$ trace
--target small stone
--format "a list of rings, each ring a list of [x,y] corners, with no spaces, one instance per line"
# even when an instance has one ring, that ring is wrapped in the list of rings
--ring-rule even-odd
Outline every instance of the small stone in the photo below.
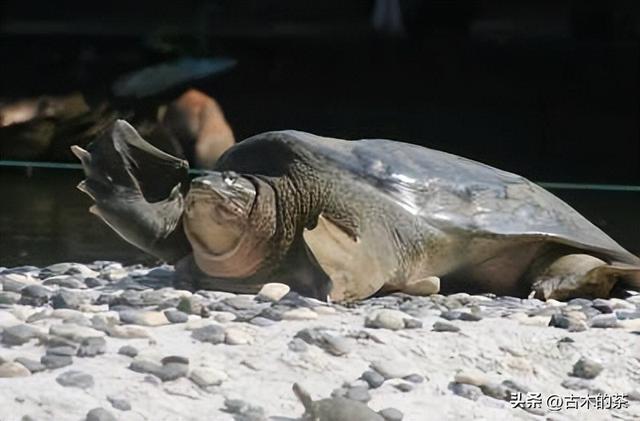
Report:
[[[618,322],[618,326],[624,329],[629,330],[633,332],[640,332],[640,318],[635,318],[637,319],[623,320],[622,320]]]
[[[415,373],[408,376],[405,376],[403,379],[412,383],[419,384],[419,383],[423,383],[425,379],[424,377],[418,374]]]
[[[403,329],[407,326],[405,320],[411,319],[411,316],[399,310],[383,309],[382,310],[378,310],[369,315],[365,319],[365,327],[376,328],[383,328],[393,330],[398,330]]]
[[[160,289],[158,290],[152,289],[150,290],[142,291],[140,296],[145,306],[157,306],[162,304],[168,297],[169,293],[167,289]]]
[[[128,411],[132,409],[130,402],[126,399],[112,395],[107,395],[107,399],[115,409],[117,409],[121,411]]]
[[[42,306],[48,302],[53,292],[50,289],[38,284],[32,284],[34,285],[29,285],[22,289],[21,292],[22,296],[20,300],[20,304],[33,306],[37,307]]]
[[[211,324],[200,328],[194,329],[192,332],[192,338],[202,342],[206,342],[214,344],[219,344],[225,341],[225,331],[223,327],[216,325]]]
[[[86,389],[94,386],[94,382],[93,377],[86,373],[79,371],[71,370],[61,374],[56,378],[56,382],[65,387],[76,387],[82,389]]]
[[[596,309],[602,313],[605,314],[613,313],[613,309],[609,301],[604,299],[598,298],[599,299],[594,299],[592,303],[592,307]]]
[[[135,359],[129,364],[129,369],[135,372],[148,374],[152,374],[159,377],[159,373],[162,368],[162,366],[152,361],[141,358]]]
[[[588,328],[587,324],[583,320],[579,320],[578,318],[558,313],[556,313],[551,316],[551,318],[549,322],[549,326],[566,329],[572,332],[578,332],[587,330]]]
[[[63,320],[64,321],[70,321],[77,320],[85,316],[83,313],[77,310],[71,309],[56,309],[51,312],[49,317]]]
[[[106,281],[98,278],[92,277],[88,278],[87,277],[84,281],[85,285],[89,288],[98,288],[106,285],[109,283]]]
[[[11,273],[9,274],[0,274],[0,285],[2,283],[3,291],[7,292],[11,292],[18,293],[28,286],[33,284],[36,282],[30,275],[15,273]]]
[[[87,338],[82,341],[77,353],[78,357],[93,357],[97,355],[104,354],[106,351],[106,339],[99,337],[101,338]]]
[[[415,329],[422,328],[423,324],[421,320],[414,318],[408,318],[410,319],[405,319],[405,328],[408,329]]]
[[[0,311],[0,333],[5,328],[23,324],[23,322],[12,314],[8,312],[2,311]]]
[[[596,377],[601,373],[604,368],[601,363],[593,359],[586,357],[582,357],[573,365],[573,370],[571,374],[576,377],[587,379],[592,379]]]
[[[478,386],[470,384],[464,383],[453,382],[449,385],[449,389],[455,394],[462,397],[475,401],[479,399],[483,394],[482,390]]]
[[[386,379],[399,378],[405,377],[414,373],[414,366],[409,360],[405,361],[400,359],[387,359],[374,362],[371,366],[371,368],[380,374]]]
[[[75,349],[77,348],[77,344],[72,341],[62,337],[52,335],[48,335],[42,339],[44,344],[49,348],[58,347],[71,347]]]
[[[291,351],[296,352],[305,352],[308,350],[308,346],[306,342],[299,338],[294,338],[288,343],[288,347]]]
[[[314,320],[318,318],[318,314],[312,310],[306,307],[297,308],[287,311],[282,314],[282,320]]]
[[[377,413],[383,417],[385,421],[402,421],[403,419],[403,413],[397,409],[395,408],[386,408],[382,410]]]
[[[168,324],[169,322],[165,316],[162,312],[154,311],[127,310],[119,312],[120,319],[122,323],[138,325],[145,326],[159,326]]]
[[[106,410],[106,409],[98,407],[100,408],[95,408],[89,411],[86,416],[86,421],[117,421],[116,417]]]
[[[121,326],[116,325],[109,327],[107,332],[111,337],[127,339],[140,338],[146,338],[151,337],[149,333],[144,327],[135,325],[131,325]]]
[[[459,332],[460,328],[452,323],[443,321],[436,321],[433,325],[433,331],[440,332]]]
[[[219,326],[219,325],[210,320],[206,319],[199,318],[195,318],[191,320],[190,320],[185,324],[184,329],[187,331],[193,331],[200,328],[205,327],[212,325],[214,325]]]
[[[371,370],[367,370],[362,374],[360,378],[368,384],[370,388],[378,388],[384,383],[385,379],[382,375],[375,371]]]
[[[637,310],[637,309],[636,305],[623,299],[617,298],[610,298],[608,301],[614,310],[624,310],[622,309],[631,310]]]
[[[399,383],[394,385],[394,387],[402,392],[408,392],[412,391],[414,387],[411,383],[401,382]]]
[[[291,291],[288,293],[278,301],[278,304],[284,306],[291,308],[299,308],[303,307],[308,308],[316,307],[318,304],[317,302],[313,302],[312,300],[300,295],[301,294]]]
[[[255,317],[250,320],[250,324],[261,327],[267,327],[277,323],[273,320],[258,316],[259,317]]]
[[[440,315],[440,317],[444,319],[449,321],[456,320],[460,319],[460,314],[461,316],[462,312],[454,310],[446,310],[448,311],[443,311]]]
[[[21,297],[19,293],[7,291],[2,291],[4,292],[0,292],[0,305],[13,305],[18,303]]]
[[[332,315],[336,313],[336,308],[322,305],[320,306],[314,307],[314,310],[317,314],[322,315]]]
[[[32,339],[37,338],[42,336],[41,332],[38,329],[26,324],[21,324],[13,326],[5,328],[2,332],[2,343],[10,346],[21,345],[28,342]]]
[[[73,276],[65,275],[59,275],[47,278],[43,281],[43,285],[53,285],[58,286],[63,288],[76,289],[81,289],[86,288],[86,284],[80,280]]]
[[[5,362],[0,364],[0,378],[6,378],[23,377],[30,376],[31,372],[23,365],[19,363],[15,362]]]
[[[165,316],[170,323],[186,323],[188,320],[188,314],[178,310],[166,310],[164,313]]]
[[[71,356],[73,356],[76,354],[76,350],[74,347],[68,346],[56,346],[58,347],[53,347],[47,348],[46,353],[46,355]]]
[[[48,369],[55,369],[64,367],[72,364],[73,360],[71,356],[49,355],[45,355],[41,357],[40,362]]]
[[[161,384],[161,382],[159,378],[154,375],[146,375],[143,379],[144,382],[152,385],[157,386]]]
[[[220,323],[227,323],[233,321],[237,319],[236,315],[230,312],[222,311],[218,311],[214,312],[211,312],[209,316],[210,317],[214,320]]]
[[[200,315],[201,311],[203,307],[203,298],[197,295],[193,295],[188,297],[181,297],[176,309],[185,313],[190,314]]]
[[[350,340],[338,334],[328,331],[323,328],[308,328],[300,331],[295,335],[296,338],[300,338],[306,342],[320,347],[329,353],[336,356],[344,355],[350,352],[352,347]]]
[[[367,388],[363,387],[352,387],[347,390],[345,397],[349,399],[365,403],[372,399]]]
[[[339,356],[345,355],[352,351],[352,345],[350,340],[340,335],[328,333],[323,333],[323,348],[332,355]]]
[[[104,337],[105,333],[101,331],[91,328],[70,323],[66,324],[62,324],[52,325],[49,330],[50,334],[68,339],[75,342],[82,342],[84,339],[96,337]]]
[[[225,298],[222,302],[227,305],[237,310],[243,310],[250,309],[256,306],[257,304],[254,299],[241,295]]]
[[[446,320],[450,321],[454,320],[471,321],[478,321],[482,319],[482,317],[478,315],[472,313],[455,310],[448,310],[450,311],[445,311],[440,314],[440,317]]]
[[[253,337],[248,333],[241,329],[237,328],[228,328],[225,332],[225,343],[229,345],[245,345],[253,343]]]
[[[618,322],[617,318],[615,314],[603,314],[596,316],[591,319],[591,328],[614,328],[618,327]]]
[[[467,369],[461,370],[456,373],[454,380],[457,383],[467,384],[475,386],[480,386],[486,384],[490,382],[490,377],[485,373],[481,371],[476,369],[469,368]]]
[[[188,365],[190,360],[186,357],[177,355],[171,355],[166,357],[162,358],[161,363],[164,365],[171,363],[175,363]]]
[[[134,347],[130,345],[124,345],[118,350],[118,354],[124,355],[129,357],[134,358],[138,355],[138,350]]]
[[[52,306],[56,309],[61,308],[75,309],[79,309],[80,306],[86,302],[84,296],[76,292],[70,290],[62,289],[55,294],[51,299]]]
[[[217,386],[221,384],[228,378],[227,374],[221,370],[217,370],[213,369],[200,367],[193,370],[192,371],[189,376],[190,379],[199,386],[203,388],[211,386]]]
[[[151,373],[158,376],[163,382],[175,380],[182,377],[186,377],[188,375],[189,369],[188,365],[186,364],[170,362],[171,363],[164,364],[161,368],[157,373]]]
[[[28,370],[32,373],[35,373],[40,372],[45,370],[46,368],[43,364],[38,361],[27,358],[22,357],[18,357],[14,361],[22,365]]]
[[[264,300],[274,302],[278,301],[286,295],[290,291],[290,287],[288,285],[280,283],[266,283],[261,289],[258,293],[257,297]]]
[[[618,320],[630,320],[639,319],[640,317],[640,311],[634,310],[622,309],[618,309],[614,311]]]
[[[282,319],[282,312],[278,311],[278,310],[271,307],[269,307],[264,309],[259,313],[257,317],[262,317],[270,320],[277,321],[281,321]]]

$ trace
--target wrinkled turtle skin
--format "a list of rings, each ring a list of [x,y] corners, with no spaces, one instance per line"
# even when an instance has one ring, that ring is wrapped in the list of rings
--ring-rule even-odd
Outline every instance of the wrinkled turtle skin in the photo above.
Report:
[[[228,150],[217,162],[215,171],[193,180],[189,191],[185,162],[153,149],[125,122],[121,121],[87,150],[74,150],[83,162],[87,179],[81,187],[97,202],[93,210],[129,242],[167,261],[177,263],[179,281],[190,287],[255,293],[265,282],[286,282],[297,292],[317,298],[350,301],[394,291],[425,295],[441,291],[487,292],[527,297],[532,291],[541,298],[570,298],[574,296],[607,296],[617,287],[636,289],[640,286],[640,261],[563,201],[525,178],[465,158],[406,143],[377,139],[350,141],[322,137],[296,131],[269,132],[246,139]]]

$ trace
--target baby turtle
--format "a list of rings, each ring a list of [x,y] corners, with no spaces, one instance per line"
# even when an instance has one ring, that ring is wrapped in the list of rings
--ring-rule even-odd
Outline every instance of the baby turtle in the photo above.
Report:
[[[127,122],[119,121],[87,150],[72,148],[82,162],[87,179],[78,186],[97,202],[91,209],[127,241],[168,262],[175,262],[180,285],[192,288],[254,293],[266,282],[283,282],[299,293],[321,299],[349,301],[397,291],[421,295],[459,291],[560,299],[609,296],[615,287],[634,289],[640,288],[640,261],[563,201],[525,178],[461,157],[410,144],[380,139],[346,141],[295,131],[268,132],[244,140],[223,154],[213,171],[189,181],[187,163],[157,149],[145,142]]]
[[[386,421],[383,417],[371,409],[364,403],[342,397],[338,397],[328,398],[317,401],[312,400],[309,393],[305,390],[296,382],[293,386],[294,392],[305,408],[302,420],[307,421]]]

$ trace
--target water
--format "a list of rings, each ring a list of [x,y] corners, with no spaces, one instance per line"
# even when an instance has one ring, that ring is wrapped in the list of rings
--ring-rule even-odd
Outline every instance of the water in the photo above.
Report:
[[[127,263],[150,261],[146,255],[124,241],[100,220],[87,211],[93,202],[75,187],[84,177],[81,171],[51,170],[33,170],[29,177],[25,169],[15,170],[4,170],[0,171],[0,191],[2,195],[0,206],[0,266],[13,266],[30,264],[40,266],[62,261],[90,262],[96,260],[115,260]]]
[[[30,172],[24,169],[4,169],[0,170],[0,266],[36,265],[40,266],[62,261],[90,262],[96,260],[116,260],[125,263],[151,263],[155,260],[128,244],[97,218],[87,211],[92,201],[74,187],[83,177],[82,171],[34,169]],[[640,192],[619,192],[572,190],[552,190],[628,249],[636,254],[640,254]]]

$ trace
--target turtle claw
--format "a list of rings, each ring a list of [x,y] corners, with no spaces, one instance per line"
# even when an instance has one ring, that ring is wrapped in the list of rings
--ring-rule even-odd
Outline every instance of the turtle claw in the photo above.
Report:
[[[91,155],[88,151],[77,145],[72,145],[70,148],[72,153],[81,161],[82,165],[86,168],[90,163],[91,159]]]
[[[93,174],[92,167],[92,156],[90,152],[83,148],[77,145],[72,145],[70,148],[72,153],[80,160],[84,172],[87,177]],[[87,186],[82,186],[78,185],[78,188],[82,191],[90,195],[87,191]]]
[[[87,185],[87,184],[86,180],[82,180],[77,184],[76,188],[87,195],[92,199],[95,201],[96,198],[95,197],[89,189]]]

